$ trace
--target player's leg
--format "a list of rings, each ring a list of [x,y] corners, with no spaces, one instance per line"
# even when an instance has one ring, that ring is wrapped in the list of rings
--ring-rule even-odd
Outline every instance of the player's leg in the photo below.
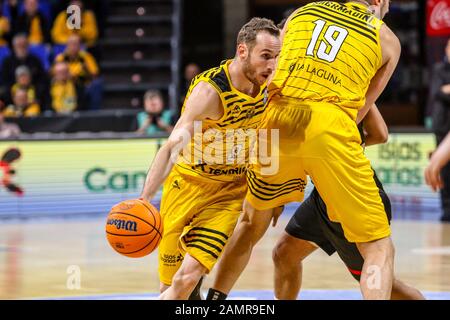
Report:
[[[341,258],[356,281],[360,282],[364,264],[364,259],[357,248],[356,244],[348,242],[344,235],[344,233],[340,224],[332,222],[326,216],[322,215],[320,222],[321,227],[325,236],[336,250]],[[416,289],[394,278],[392,289],[391,300],[423,300],[424,298],[422,294]],[[382,196],[385,206],[390,208],[390,204],[389,200],[383,191],[379,191]],[[390,211],[386,213],[390,216]]]
[[[330,221],[341,223],[346,239],[352,243],[357,243],[358,248],[365,261],[362,271],[360,286],[365,299],[390,299],[392,287],[394,270],[394,247],[390,237],[391,231],[379,190],[373,178],[374,174],[369,161],[365,156],[363,149],[360,145],[359,133],[353,120],[346,115],[328,108],[326,113],[317,108],[310,127],[310,134],[316,138],[311,142],[305,142],[303,164],[314,182],[326,205]]]
[[[251,255],[253,248],[265,233],[272,219],[274,210],[270,209],[261,211],[254,209],[246,200],[244,203],[244,211],[241,219],[235,229],[225,249],[217,266],[217,271],[215,279],[212,286],[212,291],[217,291],[223,294],[228,295],[232,288],[247,265]]]
[[[295,108],[284,103],[279,109],[273,101],[266,108],[264,119],[261,123],[258,139],[256,145],[258,157],[257,163],[251,163],[247,172],[247,183],[249,191],[244,202],[244,212],[226,247],[217,267],[217,273],[212,288],[207,297],[219,297],[224,298],[228,294],[248,263],[254,246],[262,238],[270,224],[271,220],[278,217],[282,210],[282,206],[286,203],[302,200],[306,181],[306,175],[299,161],[298,154],[302,154],[299,148],[300,135],[296,135],[296,130],[304,133],[304,126],[309,120],[303,109]],[[261,151],[271,149],[270,156]],[[266,137],[262,138],[264,130],[266,130]],[[278,131],[273,131],[272,127]]]
[[[314,189],[306,200],[300,205],[292,216],[286,227],[284,232],[278,241],[273,251],[273,258],[275,269],[275,297],[278,299],[296,299],[298,295],[301,285],[303,268],[302,261],[319,247],[329,255],[334,253],[335,249],[327,239],[320,225],[320,214],[327,209],[316,189]]]
[[[204,278],[205,277],[201,277],[201,278],[192,292],[188,300],[203,300],[202,294],[201,293],[201,289]]]
[[[313,252],[317,249],[317,246],[310,242],[302,239],[296,238],[284,232],[278,241],[273,251],[273,256],[272,254],[275,269],[274,272],[274,284],[275,298],[281,300],[296,300],[301,287],[302,279],[302,272],[303,270],[302,261]]]
[[[394,280],[392,288],[391,300],[425,300],[425,298],[420,291],[415,288],[408,285],[399,280],[395,279]]]
[[[171,286],[161,294],[159,298],[162,300],[187,300],[198,283],[202,277],[206,274],[208,270],[198,261],[187,253],[180,267],[173,277]]]
[[[160,293],[162,293],[166,291],[170,286],[165,284],[161,282],[160,283]]]
[[[355,244],[349,243],[344,239],[341,240],[340,243],[336,243],[336,237],[333,241],[337,248],[337,251],[343,261],[347,266],[350,272],[355,279],[360,283],[363,268],[364,264],[364,260],[357,248]],[[420,291],[406,284],[399,280],[394,278],[392,286],[391,300],[424,300],[425,298]]]
[[[164,233],[158,249],[159,253],[159,265],[158,269],[160,281],[160,294],[165,293],[172,285],[173,278],[182,265],[185,253],[180,246],[180,239],[186,229],[190,224],[186,225],[187,221],[191,221],[193,216],[197,214],[197,208],[200,197],[205,196],[206,192],[200,187],[187,182],[183,177],[173,170],[164,184],[163,193],[161,201],[161,215],[164,226]]]
[[[188,253],[202,263],[205,267],[208,273],[213,269],[220,257],[221,260],[228,245],[242,211],[242,205],[247,189],[246,183],[239,183],[236,185],[229,183],[212,192],[215,196],[211,198],[209,203],[201,210],[202,214],[195,216],[191,223],[193,228],[186,233],[183,238],[182,245]],[[212,299],[213,296],[217,296],[222,297],[219,292],[212,295],[209,291],[207,299]]]
[[[369,242],[357,243],[357,247],[364,259],[364,263],[361,276],[360,287],[364,298],[370,300],[377,300],[379,299],[386,300],[391,298],[391,294],[393,282],[394,270],[394,247],[390,237],[385,237],[385,238]]]

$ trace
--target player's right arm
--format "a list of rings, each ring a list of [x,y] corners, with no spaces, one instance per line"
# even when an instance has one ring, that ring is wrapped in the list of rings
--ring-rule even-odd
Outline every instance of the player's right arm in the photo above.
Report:
[[[442,189],[444,185],[444,183],[440,174],[442,169],[450,160],[450,132],[432,155],[429,163],[425,170],[425,180],[428,185],[435,191]]]
[[[384,24],[383,25],[380,30],[380,35],[383,63],[381,68],[380,68],[372,79],[367,92],[365,106],[358,112],[357,123],[360,123],[370,109],[374,104],[385,88],[395,70],[399,60],[401,51],[401,47],[400,42],[396,35]]]
[[[174,129],[170,135],[166,143],[159,149],[151,166],[148,172],[141,196],[145,200],[150,201],[157,192],[159,188],[167,177],[172,169],[180,153],[186,145],[190,142],[194,132],[194,123],[197,121],[202,121],[206,119],[218,119],[222,116],[223,110],[222,104],[219,96],[216,90],[209,84],[205,82],[200,82],[193,90],[185,102],[185,110],[177,122]]]

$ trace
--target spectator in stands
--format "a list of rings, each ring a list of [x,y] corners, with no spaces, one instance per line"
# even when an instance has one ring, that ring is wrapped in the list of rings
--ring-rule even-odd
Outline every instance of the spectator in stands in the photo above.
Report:
[[[199,66],[195,63],[190,63],[185,67],[184,74],[184,84],[182,100],[183,102],[191,83],[192,79],[196,76],[201,73],[201,70]]]
[[[15,83],[16,77],[16,69],[21,66],[27,66],[31,74],[32,82],[35,86],[38,99],[42,104],[46,104],[46,93],[48,90],[48,79],[45,71],[39,58],[29,53],[28,42],[27,36],[24,34],[18,34],[13,39],[13,52],[11,56],[5,58],[2,69],[2,75],[3,85],[6,87],[8,92]]]
[[[197,76],[197,75],[201,73],[201,70],[199,66],[195,63],[189,63],[185,68],[185,72],[184,74],[186,83],[186,87],[189,88],[190,85],[193,78]]]
[[[0,48],[7,47],[8,45],[8,38],[10,30],[10,23],[7,17],[3,16],[2,7],[0,1]]]
[[[21,66],[16,69],[16,83],[12,86],[11,91],[11,97],[14,97],[17,90],[23,90],[27,92],[28,100],[29,102],[34,104],[38,104],[37,100],[35,87],[34,87],[32,83],[30,70],[25,66]]]
[[[22,89],[18,89],[13,97],[13,103],[6,107],[3,113],[4,117],[24,117],[22,116],[29,117],[38,116],[40,113],[40,108],[37,104],[29,102],[28,98],[28,94],[26,90]]]
[[[13,123],[9,123],[5,122],[3,112],[5,106],[3,101],[0,100],[0,140],[2,139],[17,138],[21,135],[21,131],[18,125]]]
[[[49,23],[46,18],[39,10],[39,0],[24,0],[24,12],[18,16],[14,24],[14,34],[23,33],[28,35],[28,41],[30,45],[40,45],[51,42],[50,33]]]
[[[69,66],[70,75],[80,89],[81,91],[82,99],[89,109],[93,110],[100,109],[102,102],[102,81],[99,77],[99,69],[95,58],[89,53],[87,51],[81,50],[81,40],[79,35],[71,35],[69,38],[66,50],[55,58],[55,62],[66,62]]]
[[[145,93],[144,98],[144,107],[145,111],[141,112],[137,115],[138,129],[137,133],[151,135],[160,132],[165,132],[169,133],[173,130],[172,121],[172,115],[171,111],[164,108],[164,101],[162,95],[159,91],[155,90],[150,90]]]
[[[443,61],[434,65],[432,73],[432,82],[430,88],[429,102],[432,112],[433,130],[436,136],[437,143],[439,146],[450,131],[450,38],[447,43],[445,57]],[[441,219],[443,221],[450,222],[450,164],[448,164],[441,169],[441,176],[445,186],[441,190],[441,201],[443,212]]]
[[[52,109],[57,113],[66,114],[70,113],[76,110],[78,105],[77,98],[78,95],[76,86],[70,75],[68,63],[64,62],[57,62],[54,66],[52,71],[53,75],[51,86]]]
[[[64,10],[57,16],[52,29],[52,34],[53,42],[58,45],[65,45],[69,42],[69,37],[74,34],[78,34],[81,38],[84,44],[89,48],[95,46],[98,36],[98,29],[96,20],[95,15],[91,10],[85,10],[84,7],[83,1],[79,0],[70,1],[70,5],[78,6],[81,10],[81,25],[79,29],[75,28],[71,29],[67,26],[68,17],[66,9]]]
[[[184,80],[183,87],[180,89],[182,90],[178,104],[180,106],[182,106],[185,99],[192,80],[199,74],[201,73],[201,68],[195,63],[190,63],[185,66],[184,73]],[[180,115],[181,111],[179,108],[176,115],[173,115],[178,118]]]

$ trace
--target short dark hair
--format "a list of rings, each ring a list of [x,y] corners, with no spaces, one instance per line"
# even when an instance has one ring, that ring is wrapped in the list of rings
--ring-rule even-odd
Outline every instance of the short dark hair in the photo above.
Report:
[[[147,91],[146,91],[144,96],[144,100],[150,100],[148,99],[158,98],[162,100],[163,100],[163,98],[162,94],[159,90],[155,90],[151,89]]]
[[[280,31],[272,20],[264,18],[253,18],[247,23],[243,26],[239,32],[237,39],[237,44],[245,44],[251,48],[255,45],[256,39],[259,32],[266,32],[274,36],[280,36]]]

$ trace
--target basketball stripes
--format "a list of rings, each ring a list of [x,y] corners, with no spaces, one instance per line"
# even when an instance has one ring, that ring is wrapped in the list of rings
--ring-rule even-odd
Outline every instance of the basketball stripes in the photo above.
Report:
[[[255,174],[251,171],[247,171],[247,181],[249,189],[252,195],[261,200],[269,201],[290,193],[296,191],[304,192],[306,185],[306,181],[300,178],[294,179],[289,180],[281,184],[271,184],[257,178]]]
[[[295,16],[292,19],[292,21],[297,18],[310,15],[316,17],[320,19],[325,19],[328,21],[354,31],[373,42],[378,45],[377,35],[376,32],[372,30],[368,24],[362,25],[359,24],[361,21],[350,16],[341,14],[343,17],[336,16],[341,13],[339,13],[320,6],[313,7],[309,7],[302,10]],[[294,22],[293,25],[300,23],[304,21]]]
[[[291,78],[295,78],[300,79],[307,81],[308,81],[317,85],[323,87],[328,90],[337,94],[339,97],[340,93],[323,84],[306,78],[299,76],[291,76]],[[286,84],[286,87],[291,87],[297,89],[301,89],[298,87]]]
[[[223,128],[230,125],[239,123],[252,118],[253,117],[260,115],[264,112],[265,109],[263,108],[258,108],[258,109],[255,113],[255,109],[249,110],[245,110],[247,111],[244,115],[237,119],[233,117],[232,116],[231,121],[225,122],[227,123],[221,123],[217,125],[221,128]]]
[[[210,79],[218,86],[222,93],[223,92],[227,92],[231,91],[231,87],[227,76],[223,67],[222,67],[220,71],[212,77],[209,74]]]
[[[187,247],[191,247],[196,248],[208,254],[217,259],[222,251],[228,239],[227,235],[219,231],[212,229],[200,227],[193,227],[189,232],[184,238]]]
[[[202,251],[207,253],[214,257],[216,259],[218,259],[218,255],[213,252],[210,250],[204,248],[204,247],[194,244],[187,244],[187,247],[194,247],[201,250]]]
[[[334,10],[325,6],[319,6],[317,7],[321,9],[329,12],[329,14],[334,15],[338,15],[352,20],[352,22],[354,25],[364,29],[368,28],[374,30],[375,30],[375,27],[360,19],[361,18],[354,17],[348,14],[345,14],[336,10]],[[369,18],[366,20],[370,20],[370,15],[366,13],[365,12],[365,16]],[[357,13],[359,14],[362,12],[357,8],[354,9],[359,12]]]
[[[239,116],[240,118],[243,114],[246,116],[249,110],[257,110],[264,107],[263,99],[260,99],[260,100],[256,102],[243,104],[239,106],[234,102],[230,103],[225,106],[226,109],[230,109],[233,110],[233,107],[238,107],[241,111],[237,114],[231,114],[227,119],[223,120],[223,124],[228,121],[231,121],[236,119],[236,118],[240,119]],[[244,102],[245,100],[246,99],[242,99],[237,101],[238,102]]]
[[[192,138],[187,148],[191,151],[190,155],[183,155],[187,163],[180,163],[177,165],[190,175],[208,178],[217,181],[230,181],[237,177],[244,178],[244,170],[229,168],[230,161],[234,164],[237,159],[249,159],[249,147],[248,138],[244,137],[240,134],[241,130],[247,134],[249,130],[253,130],[257,128],[262,118],[266,104],[267,85],[263,85],[256,96],[250,96],[235,89],[232,84],[229,76],[228,65],[233,62],[229,60],[223,62],[219,67],[211,69],[203,73],[192,82],[190,87],[189,92],[200,82],[207,82],[216,90],[220,97],[223,108],[223,116],[217,120],[208,119],[202,122],[202,134],[210,129],[219,133],[223,139],[198,139]],[[207,171],[202,167],[197,166],[193,163],[195,155],[201,155],[202,161],[210,163]],[[204,156],[210,156],[203,151],[208,147],[214,151],[213,158],[203,159]],[[216,157],[221,157],[227,164],[226,166],[216,163]],[[239,132],[236,136],[231,136],[231,130],[235,130]],[[223,152],[217,150],[221,142],[223,147]],[[227,143],[232,139],[238,143]],[[183,113],[185,106],[183,105]]]

